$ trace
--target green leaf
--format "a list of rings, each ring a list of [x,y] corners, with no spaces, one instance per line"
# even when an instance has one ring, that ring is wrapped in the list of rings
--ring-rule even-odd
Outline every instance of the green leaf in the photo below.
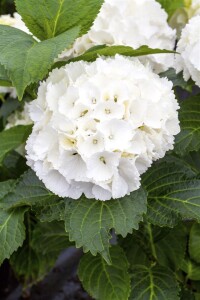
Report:
[[[33,233],[35,226],[35,219],[32,215],[28,213],[25,220],[26,222],[26,239],[21,247],[11,256],[10,262],[15,273],[15,274],[24,285],[26,287],[30,286],[36,282],[42,279],[45,275],[51,268],[54,264],[56,259],[50,255],[46,254],[47,255],[42,255],[39,253],[32,247]]]
[[[0,164],[8,152],[15,149],[19,146],[25,142],[31,132],[32,128],[32,126],[31,125],[23,126],[20,125],[4,131],[0,132],[0,142],[1,140],[0,147]]]
[[[183,159],[191,166],[191,167],[197,174],[198,176],[200,173],[200,150],[198,151],[189,152]]]
[[[66,47],[70,46],[77,37],[79,33],[79,27],[75,27],[64,33],[54,38],[38,43],[32,36],[27,34],[24,32],[10,26],[0,25],[0,63],[4,66],[7,71],[10,78],[13,84],[16,88],[19,99],[22,99],[25,89],[28,86],[32,83],[37,82],[42,79],[46,76],[54,61],[58,56]]]
[[[137,49],[133,49],[132,47],[119,45],[120,46],[113,46],[99,45],[101,46],[96,46],[90,49],[82,55],[74,58],[66,62],[58,62],[53,66],[56,67],[60,67],[65,65],[70,62],[73,62],[82,60],[90,62],[94,61],[100,56],[115,56],[116,54],[120,54],[124,56],[133,56],[133,57],[137,56],[141,56],[153,54],[171,53],[175,53],[174,51],[157,49],[152,49],[147,46],[141,46],[141,47]]]
[[[184,229],[184,226],[180,225],[172,229],[166,228],[162,228],[154,226],[149,223],[143,223],[138,231],[134,231],[132,235],[128,235],[122,243],[122,245],[125,250],[126,254],[131,266],[135,264],[142,264],[149,265],[153,261],[157,261],[161,265],[167,267],[171,269],[176,270],[180,267],[184,258],[187,244],[186,233]]]
[[[35,173],[31,170],[25,172],[21,178],[19,179],[18,183],[13,191],[4,197],[0,203],[0,207],[7,209],[23,206],[32,206],[37,204],[41,205],[45,205],[45,202],[52,201],[56,202],[59,198],[59,197],[50,192],[38,178]]]
[[[104,201],[91,200],[83,198],[76,201],[66,202],[66,207],[65,222],[66,230],[69,234],[70,241],[75,241],[77,248],[83,247],[84,252],[90,251],[94,255],[100,253],[107,262],[110,263],[109,248],[110,246],[109,241],[111,238],[110,230],[114,229],[116,233],[121,235],[124,237],[134,229],[138,229],[138,224],[142,219],[143,214],[146,212],[146,194],[142,188],[141,189],[121,199],[117,199],[103,202]]]
[[[15,180],[6,180],[8,181],[0,182],[0,201],[10,192],[14,189],[16,182]]]
[[[1,247],[0,256],[0,266],[4,260],[4,259],[9,258],[12,253],[18,249],[22,244],[25,238],[25,227],[23,222],[24,218],[24,214],[26,210],[26,208],[22,208],[18,209],[15,209],[11,211],[7,212],[7,211],[0,210],[0,243]]]
[[[97,300],[127,300],[129,296],[130,290],[130,278],[128,272],[128,263],[122,248],[115,246],[110,249],[112,261],[112,265],[107,265],[100,255],[98,255],[95,257],[88,253],[82,257],[79,267],[78,271],[78,275],[84,287],[89,294]]]
[[[15,151],[12,151],[8,153],[2,163],[2,166],[0,166],[0,180],[4,181],[6,178],[9,179],[18,179],[26,170],[27,172],[28,167],[26,164],[26,159],[20,155],[20,154]]]
[[[177,9],[184,7],[184,0],[175,0],[177,1],[171,0],[157,0],[162,6],[166,11],[168,13],[169,19]]]
[[[186,282],[188,279],[195,280],[200,280],[200,265],[197,264],[188,258],[187,258],[182,262],[181,269],[187,274],[186,278]]]
[[[143,183],[148,193],[148,203],[147,218],[149,222],[156,225],[173,227],[179,220],[179,218],[192,218],[200,221],[200,180],[196,178],[196,174],[189,166],[180,164],[180,161],[174,158],[170,161],[167,157],[155,163],[143,176]]]
[[[0,118],[3,118],[3,123],[4,127],[6,125],[7,117],[21,106],[21,103],[16,99],[11,98],[7,98],[5,102],[3,103],[2,104],[0,108]]]
[[[43,201],[40,203],[37,202],[36,204],[32,206],[32,210],[36,213],[37,218],[42,222],[46,222],[59,221],[64,220],[65,216],[65,203],[64,199],[58,198],[55,201],[55,197],[51,197],[50,199]]]
[[[41,0],[37,2],[37,5],[35,5],[35,0],[15,0],[17,10],[22,17],[27,26],[33,34],[41,40],[49,39],[58,35],[70,29],[75,26],[79,25],[81,28],[80,35],[87,33],[100,9],[103,2],[103,0],[61,0]],[[66,43],[66,48],[68,46]]]
[[[65,249],[73,245],[73,244],[69,242],[69,239],[67,234],[65,230],[64,222],[60,222],[54,221],[55,222],[42,223],[38,223],[35,228],[33,232],[33,235],[31,244],[33,248],[36,251],[42,255],[50,255],[56,260],[59,254]]]
[[[7,74],[7,72],[4,67],[0,64],[0,86],[10,86],[12,85],[10,80]]]
[[[190,257],[195,261],[198,263],[200,263],[200,224],[193,224],[193,225],[190,232],[189,245],[189,249]]]
[[[143,265],[137,265],[132,268],[132,290],[131,295],[129,299],[132,300],[144,300],[148,299],[155,300],[177,300],[180,298],[178,297],[179,289],[175,277],[172,271],[164,267],[157,266],[147,267]]]
[[[195,96],[186,100],[181,103],[181,108],[179,113],[179,117],[181,129],[181,131],[176,137],[175,147],[174,151],[179,155],[182,156],[187,154],[188,152],[193,151],[198,151],[200,148],[200,98],[199,96]]]

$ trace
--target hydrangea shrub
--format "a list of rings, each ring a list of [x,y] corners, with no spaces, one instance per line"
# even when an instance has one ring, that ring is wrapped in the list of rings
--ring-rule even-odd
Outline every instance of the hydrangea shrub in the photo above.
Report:
[[[2,14],[0,20],[0,265],[8,258],[15,273],[26,289],[41,280],[52,267],[61,251],[69,247],[81,248],[83,252],[77,274],[84,288],[95,300],[167,300],[199,300],[200,293],[200,119],[200,1],[128,0],[41,0],[35,5],[35,0],[15,0],[16,12],[12,15]]]

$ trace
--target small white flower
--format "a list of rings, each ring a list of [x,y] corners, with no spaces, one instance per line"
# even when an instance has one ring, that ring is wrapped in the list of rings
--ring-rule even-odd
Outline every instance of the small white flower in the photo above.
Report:
[[[59,57],[62,59],[66,57],[77,56],[83,53],[93,46],[100,45],[123,45],[132,47],[136,49],[143,45],[147,45],[151,48],[158,48],[162,49],[173,50],[175,46],[176,31],[169,27],[167,20],[168,16],[159,3],[155,0],[105,0],[101,9],[93,25],[87,34],[77,39],[72,49],[63,52]],[[139,58],[144,62],[150,63],[155,71],[158,73],[164,71],[173,66],[174,62],[174,54],[157,54]]]
[[[178,43],[177,50],[177,51],[181,54],[176,56],[176,69],[177,73],[183,70],[184,80],[188,81],[190,77],[194,80],[197,85],[200,86],[200,16],[197,16],[192,18],[183,30],[181,36],[181,37]]]
[[[35,171],[37,175],[51,191],[62,197],[78,198],[84,193],[87,198],[94,198],[100,200],[108,200],[112,198],[120,198],[139,188],[140,184],[140,175],[148,169],[154,160],[163,157],[168,150],[173,148],[174,136],[180,131],[177,111],[179,107],[174,95],[171,83],[165,78],[161,78],[152,72],[150,68],[146,67],[137,59],[125,58],[117,54],[114,58],[98,58],[94,63],[80,62],[71,63],[60,69],[53,70],[48,79],[40,85],[37,99],[30,104],[30,115],[34,122],[33,131],[28,140],[26,148],[28,164]],[[54,182],[54,178],[58,183]]]

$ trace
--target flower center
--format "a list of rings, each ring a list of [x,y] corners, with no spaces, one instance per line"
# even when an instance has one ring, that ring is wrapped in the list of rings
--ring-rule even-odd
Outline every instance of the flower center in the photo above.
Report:
[[[106,163],[106,161],[104,157],[102,156],[98,159],[100,159],[100,161],[104,163],[105,165]]]

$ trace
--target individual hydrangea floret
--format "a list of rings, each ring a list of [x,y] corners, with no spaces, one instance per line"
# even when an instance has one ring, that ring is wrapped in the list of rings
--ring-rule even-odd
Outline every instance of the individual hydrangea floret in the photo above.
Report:
[[[178,43],[177,48],[177,52],[181,54],[176,56],[176,69],[177,73],[178,73],[183,70],[184,79],[187,81],[191,77],[199,87],[200,85],[200,16],[195,16],[197,17],[193,17],[182,31],[181,37]]]
[[[35,171],[37,175],[52,192],[62,197],[79,198],[83,193],[88,198],[93,198],[101,200],[108,200],[112,198],[119,198],[129,194],[140,187],[140,175],[146,171],[153,161],[163,157],[168,149],[173,149],[174,137],[180,130],[177,111],[179,107],[172,89],[172,83],[165,78],[161,78],[146,67],[137,59],[125,58],[117,54],[114,58],[103,59],[99,57],[93,64],[82,61],[71,63],[60,69],[53,70],[48,79],[40,84],[37,99],[33,101],[30,107],[30,115],[34,123],[33,131],[28,140],[26,145],[28,165]]]
[[[107,45],[119,45],[130,46],[136,49],[143,45],[147,45],[151,48],[155,48],[173,50],[175,46],[176,31],[169,27],[167,20],[168,17],[166,12],[162,9],[160,4],[154,0],[105,0],[105,1],[90,31],[82,37],[77,39],[72,49],[63,52],[60,58],[63,58],[71,56],[78,56],[93,46],[106,44]],[[150,62],[154,70],[158,73],[164,71],[173,66],[174,60],[174,54],[158,54],[156,55],[151,55],[141,59],[146,62]]]

